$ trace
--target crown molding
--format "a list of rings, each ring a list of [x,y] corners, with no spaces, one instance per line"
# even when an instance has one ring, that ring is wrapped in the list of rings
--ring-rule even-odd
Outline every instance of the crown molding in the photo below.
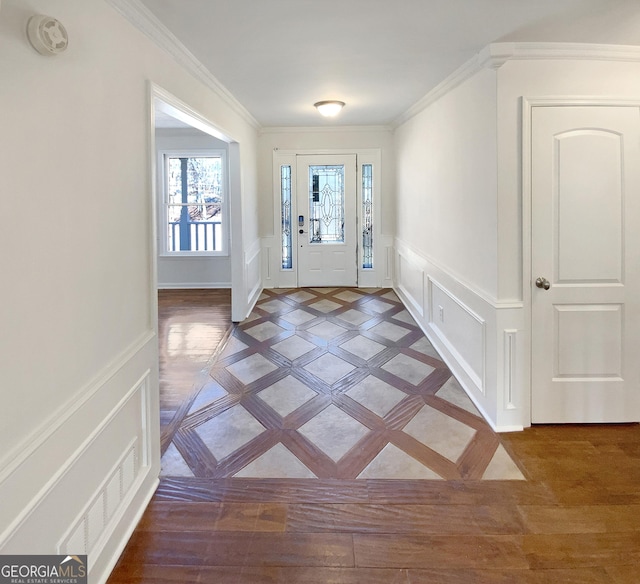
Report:
[[[251,114],[180,41],[163,23],[159,21],[151,11],[138,0],[104,0],[110,5],[121,15],[134,26],[146,35],[159,47],[171,55],[177,63],[211,90],[248,123],[257,130],[261,127],[259,123]]]
[[[343,126],[335,125],[337,126],[273,126],[263,127],[259,130],[261,135],[267,134],[306,133],[330,133],[347,132],[351,133],[380,132],[392,132],[393,127],[384,125],[360,126],[355,125]]]
[[[506,42],[489,44],[446,78],[393,122],[392,129],[397,128],[483,69],[497,70],[510,60],[592,60],[609,61],[640,62],[640,46],[630,45],[614,45],[571,43],[563,43]]]

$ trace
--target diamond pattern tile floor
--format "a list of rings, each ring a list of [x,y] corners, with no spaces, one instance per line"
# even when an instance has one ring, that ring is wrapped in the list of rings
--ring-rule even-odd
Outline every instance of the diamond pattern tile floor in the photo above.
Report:
[[[524,476],[392,290],[385,289],[314,288],[299,290],[265,290],[249,318],[235,327],[227,343],[209,369],[209,378],[188,407],[176,413],[174,438],[166,445],[162,461],[162,477],[296,479],[523,480]]]

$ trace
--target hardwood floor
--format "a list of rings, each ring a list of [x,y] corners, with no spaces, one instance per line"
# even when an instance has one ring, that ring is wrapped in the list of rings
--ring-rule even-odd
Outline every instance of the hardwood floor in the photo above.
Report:
[[[538,426],[519,433],[501,435],[501,441],[526,475],[527,481],[461,480],[221,479],[193,478],[188,502],[180,478],[166,478],[133,535],[108,583],[224,583],[387,584],[499,584],[513,583],[638,584],[640,559],[640,429],[639,425],[571,426]],[[163,350],[163,384],[175,375],[166,370],[174,358],[183,375],[190,367],[197,377],[211,357],[198,352],[195,329],[189,327],[189,293],[161,299],[161,319],[191,332],[194,346],[180,345],[188,352],[193,349],[192,359],[177,356],[180,351]],[[163,398],[163,437],[171,436],[170,412],[184,407],[179,401],[193,399],[195,380],[191,377]],[[193,322],[212,322],[206,308],[208,292],[193,304]],[[166,325],[160,343],[172,337]]]

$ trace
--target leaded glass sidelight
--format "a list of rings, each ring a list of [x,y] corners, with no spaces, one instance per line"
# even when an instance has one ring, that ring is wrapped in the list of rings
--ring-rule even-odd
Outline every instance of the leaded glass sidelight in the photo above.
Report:
[[[280,178],[281,184],[281,222],[282,244],[282,269],[292,269],[292,227],[291,223],[292,207],[292,203],[291,198],[292,194],[291,185],[291,165],[282,165]]]
[[[310,165],[309,173],[309,244],[329,244],[344,243],[345,239],[344,228],[344,165]]]
[[[373,165],[365,163],[362,167],[362,216],[363,220],[362,245],[362,266],[365,270],[373,268]]]

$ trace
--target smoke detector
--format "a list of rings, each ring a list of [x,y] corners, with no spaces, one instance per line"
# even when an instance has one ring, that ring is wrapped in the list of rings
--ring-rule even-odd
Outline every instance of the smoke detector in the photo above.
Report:
[[[56,19],[52,17],[43,15],[34,15],[29,19],[27,27],[27,35],[30,42],[34,49],[43,55],[51,56],[63,52],[68,46],[68,35],[66,30],[62,24]]]

